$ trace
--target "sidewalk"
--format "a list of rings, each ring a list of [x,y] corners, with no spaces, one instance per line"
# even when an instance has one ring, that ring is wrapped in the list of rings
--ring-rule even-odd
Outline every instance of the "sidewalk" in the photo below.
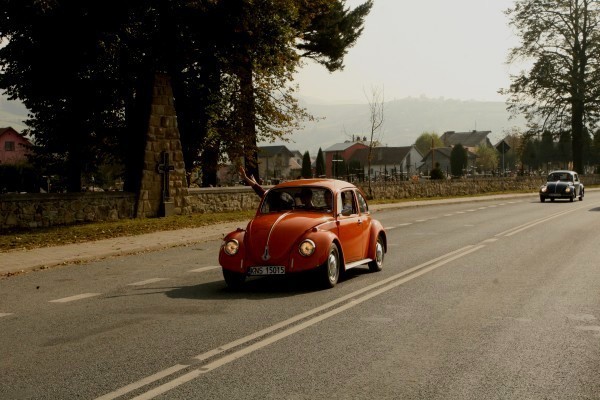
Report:
[[[73,263],[84,262],[110,257],[158,250],[173,247],[221,239],[228,233],[239,227],[244,228],[248,221],[241,221],[217,224],[198,228],[189,228],[178,230],[157,232],[148,234],[101,240],[91,242],[33,249],[20,251],[16,250],[5,253],[0,253],[0,277]],[[422,200],[388,204],[371,205],[370,209],[376,217],[377,211],[414,207],[430,206],[492,200],[498,200],[523,197],[537,197],[537,193],[529,193],[525,194],[509,194],[438,200]]]

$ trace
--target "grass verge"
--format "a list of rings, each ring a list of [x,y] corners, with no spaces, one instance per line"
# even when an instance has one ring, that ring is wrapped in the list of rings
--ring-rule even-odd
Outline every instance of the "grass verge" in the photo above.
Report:
[[[42,247],[47,247],[75,243],[79,243],[117,237],[131,236],[161,231],[200,227],[225,222],[240,221],[250,219],[256,211],[241,211],[222,213],[180,215],[161,218],[131,219],[54,227],[29,229],[17,229],[1,232],[0,237],[0,252],[5,252],[16,249],[23,250]]]

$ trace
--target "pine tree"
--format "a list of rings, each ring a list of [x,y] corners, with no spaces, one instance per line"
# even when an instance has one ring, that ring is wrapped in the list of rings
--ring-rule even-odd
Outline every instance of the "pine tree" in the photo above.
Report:
[[[303,178],[312,178],[311,159],[308,151],[306,151],[303,156],[302,165],[302,170],[301,174]]]

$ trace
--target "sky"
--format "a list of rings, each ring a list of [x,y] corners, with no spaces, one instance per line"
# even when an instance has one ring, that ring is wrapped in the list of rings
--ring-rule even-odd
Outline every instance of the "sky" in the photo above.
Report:
[[[374,5],[365,22],[365,28],[361,36],[345,57],[345,67],[343,71],[329,73],[326,68],[310,61],[297,73],[295,79],[300,88],[300,96],[311,102],[330,104],[355,103],[366,103],[368,95],[375,88],[383,89],[385,101],[410,97],[420,97],[486,101],[505,101],[504,97],[497,93],[499,89],[508,87],[510,74],[519,72],[506,64],[509,49],[519,44],[508,24],[508,17],[502,12],[513,5],[513,0],[374,0]],[[347,0],[346,5],[352,9],[363,1],[357,0]]]

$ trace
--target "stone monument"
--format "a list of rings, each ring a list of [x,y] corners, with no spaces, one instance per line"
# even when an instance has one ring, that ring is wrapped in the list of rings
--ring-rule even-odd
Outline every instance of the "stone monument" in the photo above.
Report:
[[[150,116],[146,138],[146,143],[142,179],[138,198],[136,215],[138,218],[147,217],[167,216],[177,214],[191,214],[191,207],[189,206],[186,174],[174,103],[174,97],[169,77],[164,74],[156,73],[154,82]]]

